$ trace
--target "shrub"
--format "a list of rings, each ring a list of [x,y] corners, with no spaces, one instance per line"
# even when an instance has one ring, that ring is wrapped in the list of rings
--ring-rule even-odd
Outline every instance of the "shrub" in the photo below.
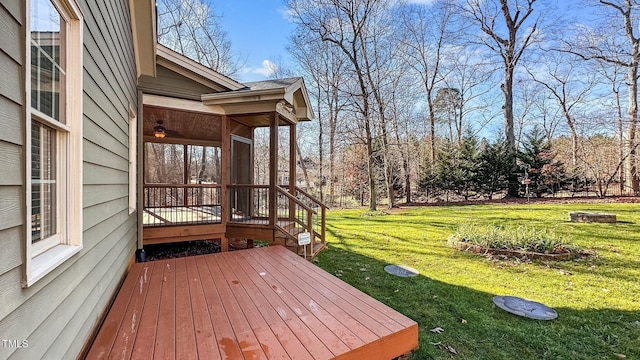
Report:
[[[448,237],[448,244],[451,246],[458,246],[462,243],[481,246],[486,249],[516,250],[550,254],[567,253],[575,254],[579,252],[578,248],[568,243],[565,239],[558,235],[552,230],[545,228],[540,229],[531,226],[519,225],[516,227],[508,227],[501,225],[490,224],[486,225],[480,225],[473,223],[467,223],[459,226],[457,230]]]

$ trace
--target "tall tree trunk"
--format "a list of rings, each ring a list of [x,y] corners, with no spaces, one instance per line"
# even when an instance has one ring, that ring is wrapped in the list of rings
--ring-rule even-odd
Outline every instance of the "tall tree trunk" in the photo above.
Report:
[[[509,154],[512,159],[512,169],[509,178],[508,190],[507,197],[518,197],[519,184],[517,180],[516,165],[516,156],[515,156],[517,149],[515,139],[513,105],[513,77],[514,69],[512,65],[512,59],[508,57],[505,61],[505,82],[502,86],[502,90],[504,95],[504,107],[503,111],[504,117],[504,126],[506,139],[508,146]]]
[[[333,88],[333,92],[335,108],[333,112],[330,114],[329,121],[329,175],[330,179],[329,198],[329,203],[333,205],[334,201],[335,193],[335,181],[336,177],[335,172],[335,156],[336,126],[339,113],[337,106],[338,97],[338,93],[337,88]]]
[[[640,194],[640,185],[637,174],[636,158],[637,152],[635,144],[636,140],[638,108],[637,97],[638,99],[638,89],[637,85],[638,79],[638,62],[636,60],[629,68],[628,76],[629,90],[629,121],[627,129],[627,142],[628,156],[626,160],[626,167],[632,191],[636,195]],[[638,55],[638,42],[634,46],[634,52]]]
[[[300,166],[303,172],[303,175],[305,183],[305,190],[309,192],[310,186],[310,182],[306,165],[302,156],[298,142],[296,142],[296,151],[298,155],[298,159],[300,159]],[[294,181],[295,183],[295,174],[291,176],[290,177],[290,181]],[[322,192],[321,195],[322,197]]]
[[[321,114],[321,89],[318,84],[317,104],[317,108],[319,129],[318,133],[319,153],[319,178],[320,182],[319,187],[319,192],[320,200],[324,202],[324,195],[323,186],[324,178],[323,180],[324,157],[323,138],[324,132],[324,128],[322,123]],[[302,157],[300,157],[302,163],[303,161]],[[305,176],[306,178],[306,171]]]
[[[430,155],[431,164],[430,162],[431,168],[430,170],[432,174],[435,168],[436,158],[435,133],[435,117],[436,119],[434,107],[431,90],[426,83],[427,88],[427,100],[429,111],[430,133],[430,143],[431,157]]]

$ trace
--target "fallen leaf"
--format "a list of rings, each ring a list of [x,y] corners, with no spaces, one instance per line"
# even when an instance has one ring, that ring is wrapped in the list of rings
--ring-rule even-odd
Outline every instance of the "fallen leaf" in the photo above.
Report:
[[[436,327],[430,330],[432,333],[436,333],[439,334],[443,332],[444,330],[444,329],[440,327]]]
[[[457,354],[456,355],[458,354],[456,350],[452,347],[448,345],[446,347],[449,352],[453,354]]]
[[[619,358],[624,359],[626,358],[626,355],[617,353],[614,354],[614,355]]]

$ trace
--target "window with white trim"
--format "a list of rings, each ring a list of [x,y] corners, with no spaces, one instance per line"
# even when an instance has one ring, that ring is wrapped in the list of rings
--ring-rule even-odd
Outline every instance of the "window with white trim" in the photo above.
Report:
[[[26,143],[29,150],[27,154],[27,196],[28,232],[25,285],[29,286],[82,249],[82,14],[74,0],[31,0],[28,5],[27,48],[28,62],[26,84],[28,102],[27,111]]]

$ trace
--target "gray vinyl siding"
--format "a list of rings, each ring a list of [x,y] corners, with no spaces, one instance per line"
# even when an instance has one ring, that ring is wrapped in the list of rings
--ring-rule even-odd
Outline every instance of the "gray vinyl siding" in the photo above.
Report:
[[[0,339],[29,340],[27,349],[0,348],[0,359],[75,359],[92,333],[117,289],[135,252],[137,231],[136,214],[128,214],[128,152],[129,106],[137,110],[136,72],[128,0],[100,1],[79,1],[84,17],[83,40],[84,44],[83,59],[83,250],[30,287],[23,290],[21,283],[24,273],[23,262],[26,243],[25,195],[26,191],[24,141],[25,114],[24,83],[25,3],[21,0],[8,0],[0,4],[0,73],[7,74],[7,80],[0,81],[0,191],[0,319]]]
[[[139,83],[139,89],[148,94],[162,95],[190,100],[195,100],[200,101],[203,94],[213,93],[217,91],[184,76],[161,66],[157,66],[157,77],[141,76]]]

